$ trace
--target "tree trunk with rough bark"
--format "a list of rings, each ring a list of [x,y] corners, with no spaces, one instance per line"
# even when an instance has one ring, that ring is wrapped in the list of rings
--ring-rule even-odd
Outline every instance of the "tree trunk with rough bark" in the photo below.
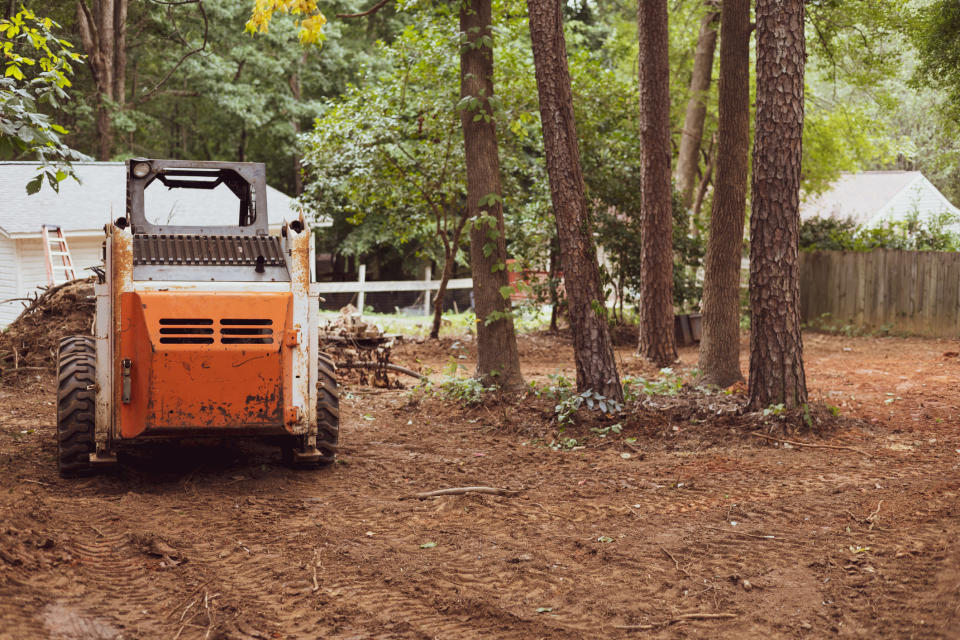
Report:
[[[94,0],[93,9],[88,6],[85,0],[77,0],[77,21],[82,45],[88,56],[89,66],[97,91],[97,115],[96,122],[98,142],[97,160],[108,160],[112,157],[114,141],[112,114],[125,106],[125,82],[127,58],[126,51],[126,26],[129,0]]]
[[[673,363],[677,357],[674,329],[673,288],[672,209],[670,171],[671,149],[669,129],[669,86],[667,0],[640,0],[638,9],[639,67],[639,111],[641,155],[641,270],[639,354],[660,367]]]
[[[749,141],[749,56],[750,0],[724,0],[722,7],[720,58],[718,140],[716,176],[709,236],[705,264],[702,331],[698,366],[703,373],[703,381],[723,388],[743,380],[739,364],[740,346],[740,278],[746,199]]]
[[[800,327],[798,247],[799,203],[804,105],[804,75],[805,53],[803,0],[758,0],[756,13],[757,49],[757,79],[755,141],[753,160],[753,190],[751,220],[751,253],[750,276],[751,322],[749,393],[751,409],[758,410],[778,403],[792,409],[807,402]]]
[[[717,23],[720,13],[714,9],[716,5],[714,0],[707,0],[706,4],[710,9],[701,20],[699,34],[694,56],[694,61],[690,85],[690,97],[687,105],[675,173],[676,188],[681,195],[683,206],[687,208],[691,207],[697,182],[698,157],[701,144],[706,113],[706,99],[710,88],[714,55],[717,37]]]
[[[506,249],[499,161],[494,115],[489,99],[493,95],[492,0],[464,0],[460,12],[460,29],[464,39],[460,52],[461,76],[461,98],[476,98],[475,108],[465,107],[461,113],[466,159],[468,217],[473,219],[470,235],[470,250],[478,347],[477,378],[507,388],[518,388],[523,382],[521,372],[510,298],[502,294],[509,285],[506,267]]]
[[[592,231],[593,227],[587,207],[574,120],[571,86],[564,39],[561,4],[555,0],[527,0],[543,132],[546,161],[556,221],[570,325],[572,330],[579,391],[592,390],[613,400],[622,401],[623,394],[616,368]]]

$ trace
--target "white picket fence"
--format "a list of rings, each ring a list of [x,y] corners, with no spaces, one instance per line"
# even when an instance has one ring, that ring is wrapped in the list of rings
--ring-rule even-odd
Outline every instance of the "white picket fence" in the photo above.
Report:
[[[425,280],[381,281],[366,281],[366,265],[360,265],[358,269],[358,277],[357,281],[339,282],[322,282],[315,285],[321,295],[325,293],[357,293],[357,308],[361,313],[364,308],[365,294],[375,292],[416,291],[423,291],[427,293],[424,297],[423,308],[425,314],[429,315],[431,309],[432,297],[431,293],[439,288],[439,281],[431,279],[431,269],[427,266]],[[469,289],[473,287],[472,278],[450,279],[447,284],[447,290],[460,289]]]

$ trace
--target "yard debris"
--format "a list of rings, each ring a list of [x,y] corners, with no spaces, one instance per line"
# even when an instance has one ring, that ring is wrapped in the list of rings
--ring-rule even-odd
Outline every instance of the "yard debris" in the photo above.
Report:
[[[21,300],[25,308],[14,322],[0,334],[0,378],[21,371],[52,370],[56,367],[57,352],[60,339],[68,335],[92,335],[95,304],[93,285],[94,277],[89,277],[68,282],[44,289],[40,293]]]
[[[358,382],[363,385],[387,388],[403,388],[399,381],[389,378],[388,370],[421,379],[422,375],[417,372],[390,363],[391,350],[399,336],[395,334],[384,334],[376,324],[365,322],[359,312],[350,304],[341,309],[338,316],[320,327],[320,349],[335,359],[338,369],[344,370],[355,369]]]

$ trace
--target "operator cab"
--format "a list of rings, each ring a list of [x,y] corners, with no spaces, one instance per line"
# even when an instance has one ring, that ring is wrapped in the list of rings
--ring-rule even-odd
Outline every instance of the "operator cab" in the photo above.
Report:
[[[116,221],[122,229],[129,224],[133,237],[133,280],[164,280],[179,281],[290,282],[289,268],[281,247],[280,238],[270,236],[267,209],[265,166],[261,163],[226,163],[197,161],[132,159],[127,161],[127,216]],[[183,192],[173,197],[167,191]],[[295,220],[290,226],[302,224]]]

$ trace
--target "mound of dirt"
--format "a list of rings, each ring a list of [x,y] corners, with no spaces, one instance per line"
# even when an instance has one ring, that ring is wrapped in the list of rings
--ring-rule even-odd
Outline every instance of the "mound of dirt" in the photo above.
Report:
[[[13,378],[18,371],[34,371],[38,368],[53,369],[56,365],[57,348],[61,338],[70,335],[88,335],[92,334],[95,305],[93,282],[94,277],[76,280],[52,287],[30,300],[21,314],[0,336],[0,378]]]

